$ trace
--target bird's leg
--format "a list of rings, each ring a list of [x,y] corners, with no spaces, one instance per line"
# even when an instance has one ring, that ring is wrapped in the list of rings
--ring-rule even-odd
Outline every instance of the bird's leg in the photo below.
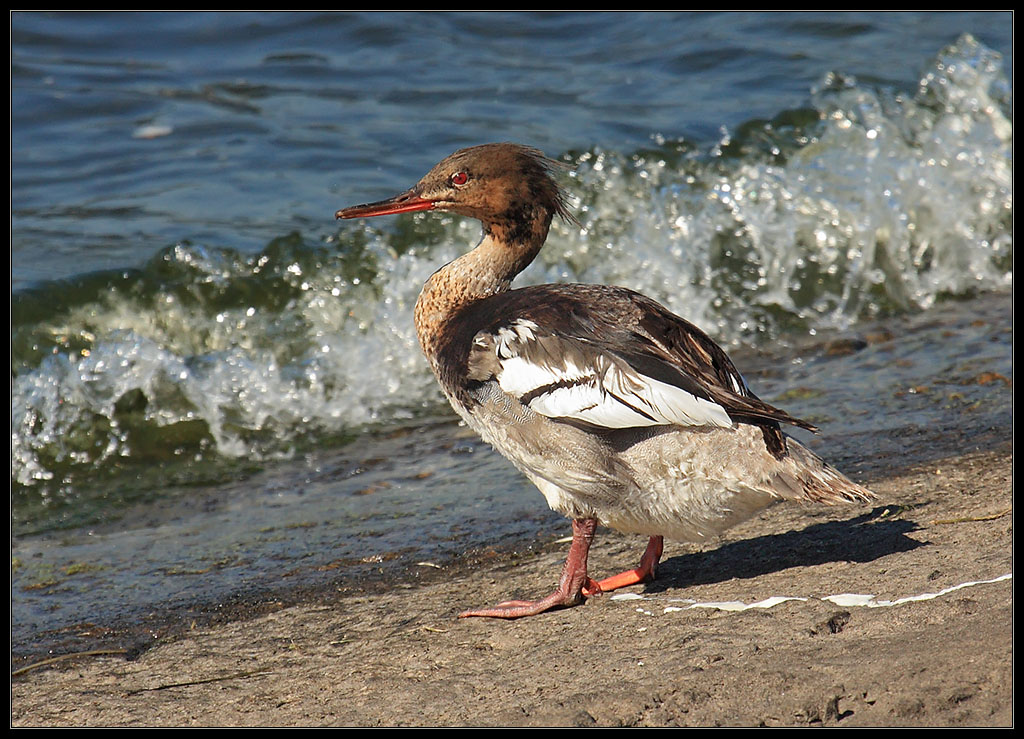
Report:
[[[663,536],[652,536],[637,568],[626,571],[597,582],[588,579],[588,583],[583,587],[583,595],[589,597],[601,592],[606,592],[631,585],[649,581],[655,578],[656,569],[663,551]]]
[[[459,618],[470,617],[487,617],[511,619],[535,615],[553,608],[576,605],[583,602],[585,588],[598,588],[598,583],[587,576],[587,562],[588,554],[597,524],[596,519],[578,519],[572,521],[573,537],[569,552],[563,568],[557,589],[550,595],[538,601],[506,601],[492,608],[467,611],[460,614]]]

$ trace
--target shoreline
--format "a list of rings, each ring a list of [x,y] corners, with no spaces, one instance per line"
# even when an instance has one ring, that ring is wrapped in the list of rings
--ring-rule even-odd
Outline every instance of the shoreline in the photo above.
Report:
[[[321,591],[317,597],[222,623],[196,626],[135,654],[80,657],[31,670],[12,679],[12,726],[391,726],[954,725],[1012,725],[1012,576],[1012,539],[1012,442],[1008,434],[990,449],[928,461],[891,476],[868,475],[879,504],[837,508],[778,505],[729,531],[723,539],[695,549],[669,542],[656,582],[590,600],[586,605],[511,622],[454,618],[460,610],[513,597],[537,597],[553,586],[565,553],[564,543],[493,561],[377,592],[343,594]],[[592,552],[592,569],[603,574],[632,566],[643,542],[601,529]],[[838,604],[827,597],[850,593],[876,596],[876,603],[932,595],[883,607]],[[790,601],[737,611],[691,603],[763,603],[782,597]]]
[[[175,490],[116,511],[110,523],[14,539],[12,567],[12,666],[18,668],[52,654],[116,647],[134,654],[190,628],[211,626],[341,594],[372,594],[406,584],[430,583],[444,573],[549,550],[561,554],[565,546],[550,544],[568,531],[568,523],[545,507],[537,491],[503,459],[454,420],[439,418],[430,423],[363,438],[303,460],[293,460],[214,485]],[[762,395],[820,425],[823,434],[802,441],[852,478],[867,483],[907,466],[978,449],[993,448],[1012,436],[1012,295],[996,293],[892,320],[860,326],[856,332],[816,337],[769,352],[750,349],[735,357]],[[480,474],[493,483],[483,500],[477,495]]]
[[[819,412],[833,417],[827,432],[807,443],[831,463],[880,495],[874,504],[839,508],[780,504],[727,531],[721,539],[694,546],[668,542],[656,582],[592,599],[585,605],[512,622],[455,618],[462,610],[551,592],[566,554],[568,523],[546,515],[528,519],[534,539],[478,531],[463,555],[422,566],[408,556],[358,564],[356,571],[304,563],[311,580],[284,575],[276,584],[166,602],[153,609],[40,634],[38,642],[12,653],[12,670],[41,661],[40,644],[62,658],[12,677],[12,726],[411,726],[1012,725],[1012,365],[1008,359],[1012,322],[1011,296],[1000,295],[889,324],[877,340],[882,351],[850,353],[851,363],[823,365],[879,383],[880,399],[838,392]],[[635,565],[646,540],[599,529],[591,555],[592,573],[602,577]],[[826,379],[786,381],[787,388],[822,390]],[[933,354],[921,348],[961,340],[957,353]],[[747,366],[770,382],[772,369],[754,359]],[[737,611],[737,603],[771,605]],[[832,599],[845,593],[876,598]],[[852,414],[844,428],[834,416]],[[67,658],[90,649],[108,652]]]

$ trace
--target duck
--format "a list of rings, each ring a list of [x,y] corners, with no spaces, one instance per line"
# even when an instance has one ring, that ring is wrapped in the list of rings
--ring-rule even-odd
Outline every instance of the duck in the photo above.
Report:
[[[546,284],[512,288],[513,280],[538,256],[556,216],[578,227],[556,175],[564,165],[532,147],[507,142],[470,146],[445,157],[411,188],[389,199],[338,209],[337,220],[429,211],[452,213],[481,221],[483,237],[472,249],[431,274],[415,303],[414,320],[419,344],[447,400],[464,422],[512,463],[538,488],[550,508],[571,519],[572,541],[555,591],[539,600],[511,600],[459,613],[460,617],[515,619],[578,605],[602,593],[654,580],[666,540],[701,543],[780,500],[833,505],[874,501],[875,493],[851,480],[782,430],[784,426],[816,431],[815,426],[757,398],[724,350],[701,329],[648,297],[624,287],[595,284]],[[637,566],[599,581],[588,573],[588,556],[598,525],[650,538]]]

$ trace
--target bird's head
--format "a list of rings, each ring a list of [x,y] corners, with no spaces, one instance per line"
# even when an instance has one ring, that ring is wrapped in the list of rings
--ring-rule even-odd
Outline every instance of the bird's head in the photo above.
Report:
[[[339,220],[429,210],[451,212],[481,220],[487,229],[494,225],[514,224],[546,217],[547,223],[555,213],[570,222],[576,221],[566,209],[563,192],[553,177],[553,170],[563,165],[546,157],[539,150],[511,143],[480,145],[460,150],[443,159],[410,189],[389,199],[342,209],[335,214]]]

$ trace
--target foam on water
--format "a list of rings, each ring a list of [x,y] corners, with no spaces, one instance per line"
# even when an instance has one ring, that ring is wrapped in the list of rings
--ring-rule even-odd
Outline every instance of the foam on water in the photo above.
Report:
[[[781,112],[773,121],[755,121],[709,145],[658,139],[647,151],[628,153],[597,149],[564,156],[575,168],[566,178],[583,230],[557,223],[544,253],[519,282],[582,281],[625,285],[650,294],[726,343],[771,341],[790,332],[845,327],[858,320],[891,312],[926,309],[942,298],[1012,287],[1012,125],[1007,117],[1011,98],[998,54],[966,36],[937,56],[912,96],[877,89],[834,73],[813,90],[807,109]],[[297,235],[278,239],[255,256],[182,243],[168,248],[139,271],[78,279],[15,296],[12,344],[12,480],[46,496],[62,494],[77,478],[122,463],[288,455],[314,435],[338,435],[435,411],[444,405],[415,342],[411,312],[420,287],[432,271],[478,239],[476,223],[431,213],[345,226],[325,243],[309,243]]]
[[[927,308],[943,296],[1009,288],[1011,284],[1012,127],[1003,110],[1008,98],[997,56],[967,36],[939,56],[913,97],[894,95],[830,74],[812,96],[815,123],[793,127],[783,115],[779,121],[748,127],[741,138],[725,133],[710,157],[699,151],[669,160],[663,151],[627,157],[600,152],[585,155],[576,175],[585,194],[583,234],[563,246],[566,262],[583,266],[557,276],[629,285],[657,298],[726,341],[777,335],[780,328],[844,328],[852,321],[886,312]]]

